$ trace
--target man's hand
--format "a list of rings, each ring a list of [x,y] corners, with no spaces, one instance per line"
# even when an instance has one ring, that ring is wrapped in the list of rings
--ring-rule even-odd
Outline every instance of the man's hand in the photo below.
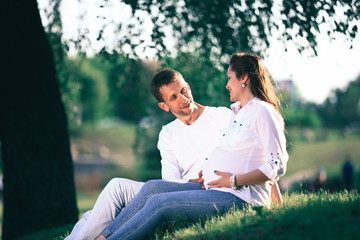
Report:
[[[106,238],[102,235],[100,235],[100,236],[95,239],[97,240],[106,240]]]
[[[191,179],[188,181],[190,182],[202,184],[204,183],[204,179],[202,177],[202,171],[203,173],[202,169],[198,174],[199,178]]]
[[[219,176],[220,176],[220,178],[214,181],[208,182],[209,188],[219,188],[224,187],[231,188],[230,179],[231,175],[230,174],[218,171],[214,171],[215,174]]]

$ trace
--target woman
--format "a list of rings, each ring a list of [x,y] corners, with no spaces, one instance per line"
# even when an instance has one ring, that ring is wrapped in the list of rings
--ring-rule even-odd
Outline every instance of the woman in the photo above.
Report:
[[[230,100],[236,102],[231,107],[236,115],[233,121],[224,131],[220,146],[215,149],[207,158],[203,166],[203,172],[204,184],[207,190],[198,190],[194,183],[186,183],[186,187],[182,184],[157,180],[147,182],[140,192],[124,210],[118,215],[113,224],[106,228],[98,239],[135,239],[144,238],[161,222],[184,217],[190,221],[211,216],[218,213],[225,212],[234,207],[241,209],[249,205],[256,206],[269,206],[271,201],[269,180],[274,181],[285,173],[288,156],[286,149],[283,120],[278,111],[279,104],[269,75],[258,57],[251,54],[241,53],[235,53],[231,58],[227,74],[229,79],[226,87],[230,93]]]

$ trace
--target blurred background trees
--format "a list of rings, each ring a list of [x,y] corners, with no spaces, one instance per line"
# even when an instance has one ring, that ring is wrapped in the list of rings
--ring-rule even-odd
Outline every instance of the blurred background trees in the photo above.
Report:
[[[325,121],[326,118],[326,125],[334,127],[341,127],[346,126],[353,123],[359,122],[360,116],[359,107],[360,109],[360,75],[358,78],[350,82],[345,89],[334,89],[324,103],[317,107],[319,114]]]

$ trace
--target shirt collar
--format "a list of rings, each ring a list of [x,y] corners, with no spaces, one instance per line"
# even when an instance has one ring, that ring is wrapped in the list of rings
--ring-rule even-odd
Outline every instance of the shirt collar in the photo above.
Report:
[[[230,105],[230,107],[235,114],[237,114],[241,108],[240,105],[240,101],[238,101]],[[262,101],[256,97],[255,97],[249,101],[246,105],[247,106],[249,106],[256,102]]]
[[[237,113],[240,109],[240,101],[238,101],[230,105],[231,110],[236,114],[237,114]]]

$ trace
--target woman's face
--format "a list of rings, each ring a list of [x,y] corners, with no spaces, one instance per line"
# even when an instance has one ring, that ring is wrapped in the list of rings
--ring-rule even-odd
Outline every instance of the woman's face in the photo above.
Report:
[[[244,86],[243,88],[242,85],[243,81],[239,78],[236,77],[236,73],[235,72],[231,70],[231,65],[228,69],[227,74],[228,81],[226,87],[229,91],[230,96],[230,100],[234,102],[240,100],[240,97],[244,90]]]

